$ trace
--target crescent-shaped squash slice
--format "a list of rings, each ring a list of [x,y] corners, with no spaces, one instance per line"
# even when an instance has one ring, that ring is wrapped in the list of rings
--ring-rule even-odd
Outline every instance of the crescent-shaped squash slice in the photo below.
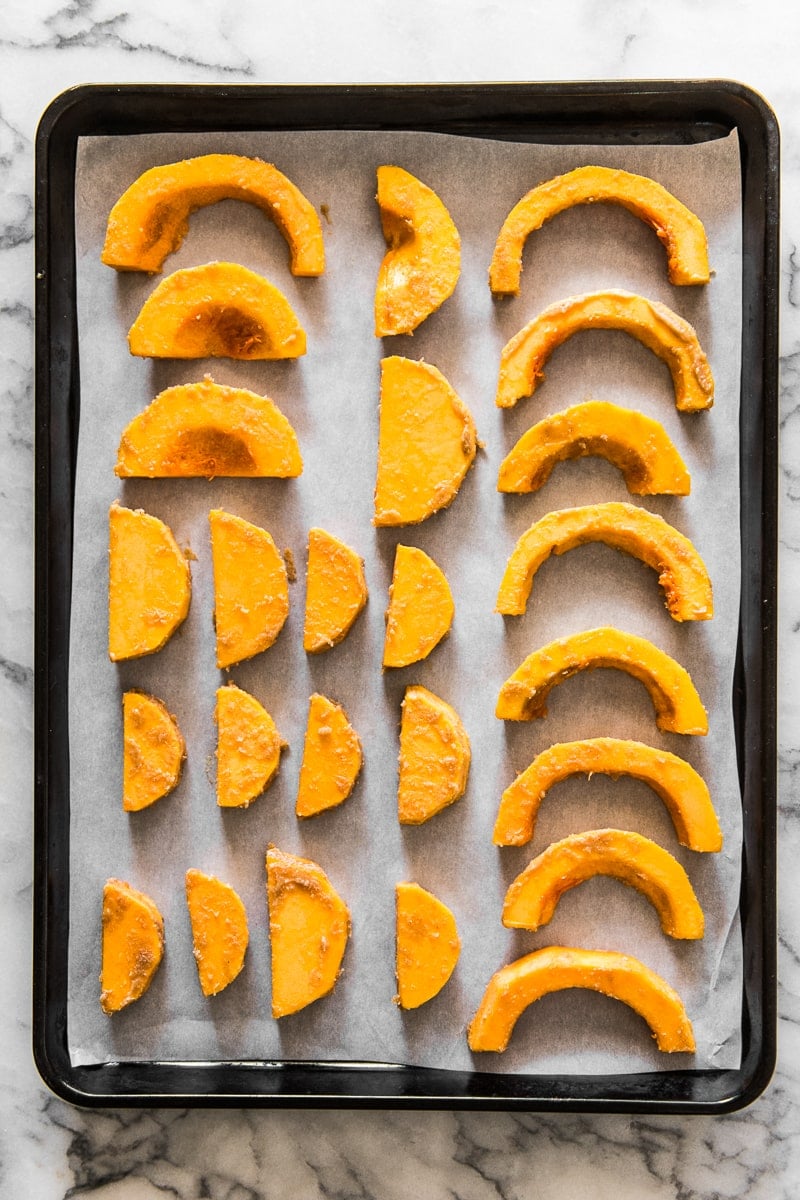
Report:
[[[271,716],[253,696],[232,683],[218,688],[216,695],[215,719],[218,728],[217,761],[217,802],[220,807],[247,808],[269,785],[277,773],[284,744]]]
[[[366,603],[368,596],[363,560],[352,548],[321,528],[313,528],[309,531],[307,581],[303,642],[305,651],[310,654],[321,653],[333,647],[344,639]]]
[[[303,465],[295,432],[290,423],[270,399],[241,388],[226,387],[206,378],[199,382],[171,387],[160,393],[123,431],[114,472],[121,477],[295,477],[301,474]]]
[[[457,963],[460,952],[460,941],[454,916],[450,909],[430,892],[415,883],[405,882],[396,885],[396,974],[398,985],[398,1005],[404,1009],[418,1008],[438,994],[449,980]]]
[[[136,691],[127,691],[123,697],[123,810],[138,811],[149,806],[172,791],[178,783],[186,754],[185,743],[175,718],[159,699]]]
[[[229,885],[196,869],[188,869],[185,878],[186,899],[192,928],[193,949],[203,996],[216,995],[229,985],[242,970],[249,939],[249,932],[245,906],[234,889]]]
[[[218,357],[242,360],[264,360],[296,358],[306,353],[306,337],[288,301],[278,288],[261,276],[239,264],[224,262],[213,262],[173,272],[163,280],[146,300],[128,334],[129,349],[132,355],[141,357],[187,359]]]
[[[525,612],[534,574],[552,553],[559,555],[577,546],[599,541],[640,559],[659,573],[659,583],[664,591],[667,610],[676,621],[709,620],[713,615],[712,587],[705,565],[692,542],[658,515],[628,503],[607,502],[551,512],[537,522],[520,537],[506,567],[497,596],[496,611],[504,615],[520,615]]]
[[[644,414],[603,401],[588,401],[547,417],[526,431],[505,458],[499,469],[497,491],[504,493],[524,493],[536,491],[546,483],[555,464],[561,461],[589,456],[603,457],[622,471],[629,493],[636,495],[688,495],[690,491],[690,475],[675,446],[660,423]]]
[[[553,350],[574,334],[589,329],[621,330],[635,337],[668,365],[672,376],[677,410],[689,412],[710,408],[713,403],[714,383],[709,364],[692,326],[684,319],[663,304],[623,290],[610,290],[571,297],[552,305],[539,314],[509,341],[502,351],[496,401],[499,407],[512,407],[520,398],[532,395],[539,381],[544,378],[544,365]]]
[[[496,709],[497,718],[511,720],[528,720],[547,716],[546,699],[552,687],[582,670],[606,667],[619,669],[640,680],[648,690],[655,709],[657,727],[666,732],[705,735],[708,730],[707,714],[687,670],[647,639],[609,627],[600,627],[556,640],[529,655],[502,686]]]
[[[341,706],[316,693],[311,695],[295,811],[297,816],[303,818],[312,816],[343,803],[351,793],[362,765],[362,751],[360,741]]]
[[[448,382],[434,366],[394,355],[382,361],[379,438],[374,525],[395,526],[420,522],[451,503],[475,458],[477,447],[477,434],[471,414]]]
[[[102,919],[101,991],[100,1002],[104,1012],[112,1015],[140,998],[148,988],[163,957],[164,945],[164,923],[162,915],[151,898],[124,881],[112,878],[108,880],[103,890]]]
[[[387,611],[383,661],[383,667],[403,667],[426,658],[448,632],[454,615],[454,605],[449,585],[444,574],[435,562],[419,548],[397,545],[389,603]]]
[[[188,562],[167,525],[157,518],[140,510],[127,509],[114,502],[109,511],[109,656],[112,661],[120,661],[157,652],[163,647],[188,614],[191,597],[191,577]]]
[[[267,887],[272,965],[272,1016],[278,1018],[294,1013],[331,992],[337,980],[350,930],[350,915],[347,907],[320,866],[313,861],[284,852],[271,845],[267,852]]]
[[[471,758],[470,742],[459,716],[451,706],[422,686],[416,685],[406,689],[402,707],[400,738],[398,796],[398,817],[401,824],[420,825],[461,797],[466,788]]]
[[[570,947],[550,946],[529,954],[502,968],[492,977],[467,1033],[471,1051],[502,1051],[506,1049],[517,1020],[528,1006],[546,994],[571,988],[589,989],[619,1000],[628,1005],[648,1022],[659,1050],[666,1052],[695,1052],[695,1043],[693,1030],[680,997],[662,978],[636,958],[611,951],[595,951]]]
[[[620,776],[629,776],[648,784],[663,801],[670,814],[680,843],[695,851],[714,852],[721,850],[723,837],[706,783],[691,765],[676,755],[632,740],[608,738],[597,738],[554,744],[538,755],[503,793],[493,832],[494,845],[525,845],[533,836],[538,809],[545,795],[553,785],[576,774]]]
[[[611,876],[633,887],[646,896],[657,911],[663,932],[676,939],[697,940],[704,935],[704,915],[685,870],[670,853],[651,840],[636,833],[612,829],[600,829],[574,834],[550,845],[521,872],[508,888],[503,907],[502,921],[506,927],[536,930],[550,921],[560,898],[566,891],[597,875]]]
[[[599,202],[615,203],[633,213],[653,228],[667,250],[669,281],[675,285],[706,284],[710,277],[706,234],[700,219],[664,187],[651,179],[621,170],[598,166],[585,166],[546,181],[529,192],[514,206],[503,225],[497,240],[489,272],[491,291],[497,295],[515,295],[519,294],[523,247],[528,236],[556,214],[574,206]]]
[[[257,159],[228,154],[210,154],[152,168],[142,174],[123,194],[111,210],[101,260],[119,271],[159,272],[167,256],[179,248],[188,230],[190,216],[196,210],[225,199],[240,200],[256,206],[277,225],[289,245],[291,272],[298,276],[319,276],[324,272],[325,258],[321,224],[315,209],[298,188],[273,165]]]
[[[375,336],[380,337],[411,333],[452,294],[460,275],[460,241],[457,229],[447,209],[434,191],[401,167],[388,165],[379,167],[377,173],[377,196],[383,232],[389,248],[380,266],[375,296]]]
[[[283,627],[289,611],[288,578],[284,560],[268,531],[217,508],[209,513],[214,579],[216,643],[217,667],[225,668],[254,656],[272,645]]]

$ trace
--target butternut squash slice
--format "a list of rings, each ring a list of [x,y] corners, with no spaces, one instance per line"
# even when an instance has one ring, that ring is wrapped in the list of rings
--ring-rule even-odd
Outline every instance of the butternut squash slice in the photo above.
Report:
[[[688,412],[708,409],[713,405],[714,383],[710,367],[693,328],[688,322],[663,304],[623,290],[609,290],[571,297],[550,306],[544,310],[513,337],[502,350],[496,402],[499,407],[512,407],[521,398],[532,395],[544,373],[543,367],[553,350],[574,334],[589,329],[623,330],[641,342],[668,365],[672,376],[677,410]]]
[[[375,336],[380,337],[411,333],[452,294],[460,275],[460,237],[446,206],[432,189],[400,167],[388,165],[377,169],[377,197],[384,236],[389,248],[380,266],[375,296]]]
[[[298,188],[272,164],[257,159],[228,154],[210,154],[152,168],[142,174],[123,194],[111,210],[101,260],[119,271],[159,272],[166,257],[178,249],[187,233],[191,214],[198,209],[225,199],[244,201],[261,209],[276,225],[288,243],[291,273],[298,276],[319,276],[324,272],[325,256],[321,225],[315,209]]]
[[[646,639],[608,627],[601,627],[556,640],[529,655],[502,686],[496,709],[496,717],[509,720],[529,720],[547,716],[546,699],[552,687],[582,670],[609,667],[621,670],[640,680],[648,690],[655,709],[657,727],[666,732],[705,735],[708,730],[707,714],[688,673],[682,666]]]
[[[216,509],[209,512],[214,580],[217,667],[225,668],[263,652],[275,642],[287,618],[289,609],[288,578],[284,559],[267,531],[223,510]]]
[[[123,431],[114,472],[121,477],[295,477],[301,474],[303,465],[296,435],[290,423],[270,399],[247,390],[219,385],[207,377],[199,382],[171,387],[160,393]]]
[[[325,530],[316,527],[309,530],[307,580],[303,643],[305,651],[311,655],[329,650],[344,639],[365,605],[368,597],[363,560],[354,550]]]
[[[599,541],[632,555],[659,572],[659,583],[664,590],[666,607],[672,618],[678,621],[710,620],[713,616],[712,587],[705,565],[691,541],[659,516],[631,504],[616,502],[607,502],[551,512],[533,525],[520,537],[508,561],[497,596],[496,611],[504,615],[520,615],[525,612],[534,576],[539,568],[553,553],[559,555],[582,544]]]
[[[695,1052],[695,1042],[692,1026],[680,997],[661,977],[636,958],[615,952],[556,946],[549,946],[527,955],[500,969],[490,980],[478,1009],[468,1029],[468,1045],[473,1052],[488,1051],[501,1052],[506,1049],[518,1018],[528,1006],[546,994],[571,988],[590,989],[623,1002],[644,1018],[649,1026],[661,1052]]]
[[[130,354],[140,357],[186,359],[217,357],[251,361],[298,358],[306,353],[306,335],[288,301],[278,288],[261,276],[239,264],[224,262],[213,262],[175,272],[160,282],[143,305],[128,335]]]
[[[404,1009],[415,1009],[426,1003],[440,992],[452,975],[460,954],[460,941],[454,915],[442,901],[416,883],[404,882],[396,885],[396,974],[398,985],[398,1005]]]
[[[167,525],[159,519],[140,510],[127,509],[114,502],[109,511],[109,656],[112,661],[121,661],[154,653],[162,648],[187,616],[191,598],[191,577],[188,562]]]
[[[159,699],[136,691],[127,691],[123,697],[123,810],[138,811],[149,806],[172,791],[178,783],[186,753],[185,743],[175,718]]]
[[[402,707],[400,739],[398,797],[398,819],[401,824],[420,825],[461,797],[466,789],[471,759],[470,741],[458,714],[451,706],[422,686],[414,685],[406,689]]]
[[[686,872],[679,862],[667,851],[651,840],[636,833],[612,829],[601,829],[574,834],[551,844],[520,873],[508,888],[503,907],[502,921],[506,927],[536,930],[550,921],[560,898],[566,891],[597,875],[612,876],[641,892],[657,910],[663,933],[677,939],[700,940],[704,933],[704,916]]]
[[[349,910],[320,866],[311,860],[289,854],[270,844],[266,857],[269,923],[272,963],[272,1016],[278,1018],[294,1013],[330,993],[337,980],[350,930]]]
[[[249,940],[247,916],[244,904],[234,889],[217,878],[195,869],[188,869],[185,878],[185,889],[193,936],[193,950],[203,996],[213,996],[225,989],[241,973]]]
[[[397,545],[387,613],[383,660],[383,667],[403,667],[425,659],[449,631],[454,613],[454,604],[447,579],[435,562],[419,548]]]
[[[504,493],[526,493],[536,491],[546,483],[555,464],[561,461],[589,456],[599,456],[609,461],[622,472],[629,492],[635,495],[688,495],[690,491],[690,475],[675,446],[659,422],[639,412],[602,401],[587,401],[545,418],[525,432],[503,461],[499,469],[497,491]]]
[[[393,355],[382,361],[379,438],[374,525],[393,526],[419,523],[452,502],[476,456],[477,434],[471,414],[448,382],[434,366]]]
[[[101,987],[100,1004],[105,1013],[112,1015],[140,998],[148,988],[163,957],[164,945],[164,923],[162,915],[151,898],[124,881],[112,877],[104,886],[102,908],[102,946],[100,982]]]
[[[350,724],[342,707],[316,692],[311,696],[295,812],[299,818],[310,817],[343,803],[351,793],[362,765],[362,750],[358,736]]]
[[[675,285],[706,284],[710,278],[706,234],[700,219],[664,187],[651,179],[618,169],[596,166],[585,166],[544,182],[526,194],[512,209],[502,227],[495,248],[489,272],[491,291],[497,295],[515,295],[519,294],[523,248],[528,236],[556,214],[574,206],[599,202],[614,203],[633,213],[652,227],[667,250],[669,281]]]
[[[610,738],[596,738],[553,745],[538,755],[503,793],[493,833],[494,845],[525,845],[533,836],[538,809],[548,790],[555,784],[576,774],[620,776],[629,776],[647,784],[663,801],[672,819],[680,844],[699,852],[717,852],[724,842],[706,782],[690,764],[676,755],[636,741]]]
[[[247,808],[271,783],[279,768],[281,751],[284,744],[271,716],[253,696],[233,684],[227,684],[218,689],[216,695],[215,721],[218,727],[217,762],[217,802],[220,807]]]

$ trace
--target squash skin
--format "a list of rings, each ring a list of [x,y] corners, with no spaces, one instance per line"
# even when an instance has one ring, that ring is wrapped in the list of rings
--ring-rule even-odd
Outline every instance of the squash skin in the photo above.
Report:
[[[427,657],[450,630],[455,610],[451,592],[445,575],[434,561],[419,548],[397,545],[387,612],[383,659],[383,667],[401,668],[422,660]]]
[[[307,581],[303,639],[304,650],[309,654],[322,653],[339,644],[345,638],[367,602],[368,596],[363,560],[353,549],[323,529],[315,527],[309,531]]]
[[[321,224],[316,211],[300,190],[272,164],[257,159],[228,154],[209,154],[152,168],[142,174],[123,194],[110,211],[101,261],[119,271],[160,272],[166,257],[179,248],[188,230],[190,216],[196,210],[224,199],[235,199],[258,206],[277,226],[288,243],[291,273],[297,276],[319,276],[324,272],[325,256]]]
[[[471,760],[471,750],[469,738],[458,715],[452,706],[420,685],[407,687],[402,705],[400,738],[398,793],[398,821],[408,826],[422,824],[460,798],[466,790]]]
[[[252,657],[273,645],[284,625],[289,611],[288,579],[284,559],[267,531],[223,510],[216,509],[209,512],[214,579],[217,666],[222,669]]]
[[[171,792],[178,784],[186,754],[186,747],[176,719],[159,699],[136,691],[127,691],[123,697],[123,811],[139,811],[151,805]]]
[[[397,1004],[405,1010],[418,1008],[440,993],[452,975],[460,954],[460,941],[453,913],[442,901],[415,883],[405,882],[396,884],[396,974],[398,985]]]
[[[342,804],[351,794],[362,766],[362,750],[360,740],[348,720],[343,708],[323,695],[315,693],[311,696],[295,810],[297,818],[307,818]]]
[[[149,987],[163,957],[164,945],[164,920],[153,899],[124,881],[112,878],[104,885],[102,911],[102,962],[100,979],[101,987],[100,1003],[103,1011],[109,1015],[119,1011],[140,998]]]
[[[281,752],[284,744],[271,716],[253,696],[233,684],[227,684],[217,690],[214,718],[218,726],[216,795],[218,807],[246,808],[269,787],[279,769]]]
[[[501,355],[496,404],[500,407],[512,407],[519,399],[532,395],[544,374],[544,365],[553,350],[574,334],[589,329],[621,329],[639,340],[668,365],[673,379],[676,409],[685,413],[708,409],[713,405],[714,381],[709,364],[692,326],[664,304],[623,290],[607,290],[567,298],[548,307],[518,332],[505,346]]]
[[[193,936],[193,951],[196,962],[201,989],[205,997],[216,995],[227,987],[241,973],[249,940],[249,934],[246,910],[239,896],[231,886],[212,876],[195,869],[188,869],[185,878],[185,889]]]
[[[598,202],[615,203],[633,213],[652,227],[667,250],[669,280],[674,285],[708,284],[710,277],[707,243],[704,227],[698,217],[663,186],[649,178],[617,169],[595,166],[584,166],[546,181],[526,194],[512,209],[502,227],[497,240],[489,272],[491,291],[497,296],[519,295],[523,248],[528,236],[556,214],[574,206]]]

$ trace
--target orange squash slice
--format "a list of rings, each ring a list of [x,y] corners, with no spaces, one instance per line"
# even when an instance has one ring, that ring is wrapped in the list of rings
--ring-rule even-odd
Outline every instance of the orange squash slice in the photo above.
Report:
[[[447,579],[435,562],[419,548],[397,545],[389,605],[387,610],[383,662],[383,667],[403,667],[426,658],[448,632],[454,615],[454,604]]]
[[[529,954],[502,968],[492,977],[467,1033],[470,1050],[501,1052],[506,1049],[517,1020],[528,1006],[546,994],[571,988],[586,988],[619,1000],[628,1005],[648,1022],[660,1052],[695,1052],[695,1043],[693,1030],[680,997],[663,979],[636,958],[611,951],[595,951],[577,948],[550,946]]]
[[[215,877],[194,869],[188,869],[185,878],[186,897],[192,929],[194,953],[201,988],[204,996],[216,995],[229,985],[242,970],[249,939],[248,923],[245,907],[235,890]]]
[[[528,236],[556,214],[577,205],[608,202],[624,207],[651,226],[667,250],[669,281],[675,285],[706,284],[710,277],[705,230],[700,219],[666,189],[652,179],[617,169],[597,166],[585,166],[546,181],[526,194],[512,209],[502,227],[495,248],[489,273],[491,291],[497,295],[515,295],[519,294],[523,247]]]
[[[608,502],[550,512],[520,537],[506,567],[497,597],[496,611],[504,615],[520,615],[525,612],[534,574],[552,553],[559,555],[575,547],[591,542],[599,541],[632,555],[659,572],[659,582],[665,593],[667,610],[676,621],[708,620],[713,617],[712,587],[705,565],[690,540],[656,514],[627,503]]]
[[[452,294],[460,275],[460,241],[457,229],[447,209],[434,191],[401,167],[388,165],[379,167],[377,173],[377,197],[384,236],[389,248],[380,266],[375,296],[375,336],[380,337],[411,333]]]
[[[396,885],[396,974],[398,985],[397,1001],[402,1009],[416,1009],[438,994],[449,980],[457,963],[460,952],[460,941],[454,916],[450,909],[435,896],[415,883],[405,882]]]
[[[278,771],[283,742],[271,716],[253,696],[232,683],[218,688],[216,696],[215,720],[218,728],[217,763],[217,802],[220,807],[247,808],[271,783]]]
[[[173,272],[163,280],[146,300],[128,334],[131,355],[142,357],[185,359],[220,357],[242,360],[267,360],[296,358],[306,353],[306,337],[288,301],[278,288],[261,276],[239,264],[224,262],[214,262]]]
[[[350,930],[350,915],[347,907],[320,866],[313,861],[284,852],[271,845],[267,852],[267,887],[272,965],[272,1014],[276,1019],[296,1012],[331,992],[337,980]]]
[[[217,508],[209,513],[214,579],[217,667],[224,668],[252,657],[270,647],[276,640],[286,620],[289,609],[288,578],[284,560],[268,531]]]
[[[550,306],[531,321],[510,340],[502,351],[496,401],[499,407],[511,407],[521,398],[532,395],[539,381],[544,378],[544,365],[553,350],[574,334],[589,329],[623,330],[640,341],[667,364],[672,375],[677,410],[689,412],[710,408],[713,403],[714,383],[709,364],[692,325],[663,304],[623,290],[609,290],[571,297]]]
[[[659,422],[639,412],[602,401],[587,401],[544,419],[525,432],[503,461],[498,474],[497,491],[504,493],[524,493],[536,491],[547,482],[556,462],[588,456],[603,457],[622,471],[629,493],[637,495],[688,495],[690,491],[689,473],[675,446]]]
[[[316,693],[311,696],[295,812],[297,816],[303,818],[312,816],[343,803],[351,793],[362,765],[362,750],[358,736],[350,724],[342,707],[322,695]]]
[[[307,581],[303,642],[305,651],[310,654],[321,653],[333,647],[344,639],[367,601],[368,592],[362,559],[352,548],[321,528],[313,528],[309,531]]]
[[[301,474],[303,465],[295,432],[288,420],[269,399],[244,389],[222,386],[207,377],[200,382],[172,387],[160,393],[123,431],[114,472],[121,477],[295,477]]]
[[[164,945],[164,922],[161,914],[151,898],[124,881],[112,878],[107,881],[103,891],[102,916],[102,957],[100,981],[101,987],[100,1003],[104,1012],[112,1015],[140,998],[148,988],[163,957]]]
[[[395,526],[420,522],[451,503],[475,458],[477,447],[476,429],[470,413],[447,381],[434,366],[394,355],[382,361],[379,439],[374,525]]]
[[[528,720],[547,716],[546,699],[552,687],[582,670],[608,666],[621,670],[640,680],[648,690],[655,709],[657,727],[666,732],[705,735],[708,730],[707,714],[688,673],[682,666],[646,639],[607,626],[559,639],[530,654],[502,686],[496,709],[497,718],[511,720]]]
[[[175,718],[160,700],[140,692],[128,691],[123,695],[123,810],[138,811],[149,806],[172,791],[178,783],[186,753],[184,741]]]
[[[416,685],[406,689],[402,707],[400,739],[398,797],[398,817],[401,824],[420,825],[460,798],[465,793],[471,760],[470,742],[459,716],[451,706],[422,686]]]
[[[130,510],[114,502],[109,511],[109,656],[112,661],[120,661],[157,652],[163,647],[188,614],[191,597],[191,577],[188,562],[167,525],[157,518],[139,510]]]
[[[525,845],[533,836],[539,806],[551,786],[575,774],[629,776],[645,783],[661,798],[670,814],[680,843],[695,851],[714,852],[721,850],[723,837],[706,783],[693,767],[678,756],[636,741],[610,738],[596,738],[553,745],[538,755],[503,793],[493,833],[494,845]]]
[[[321,225],[315,209],[298,188],[273,165],[257,159],[228,154],[210,154],[152,168],[142,174],[123,194],[111,210],[101,260],[119,271],[159,272],[166,257],[178,249],[187,233],[191,214],[198,209],[225,199],[240,200],[256,206],[277,225],[289,245],[291,272],[298,276],[319,276],[324,272],[325,256]]]

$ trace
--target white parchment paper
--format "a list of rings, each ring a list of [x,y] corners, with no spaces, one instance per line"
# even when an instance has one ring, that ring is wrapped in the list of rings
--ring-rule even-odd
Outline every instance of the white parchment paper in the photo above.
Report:
[[[357,1060],[509,1072],[597,1073],[739,1065],[742,948],[737,914],[742,820],[730,704],[739,600],[738,435],[741,276],[740,184],[737,137],[690,147],[557,147],[422,134],[349,132],[142,136],[81,141],[77,169],[77,237],[81,392],[70,657],[71,841],[68,1026],[72,1063],[130,1059]],[[158,279],[115,272],[99,263],[107,213],[123,190],[148,167],[209,151],[235,152],[276,162],[323,212],[328,266],[318,281],[291,277],[283,237],[254,207],[228,201],[194,214],[186,240],[164,271],[220,259],[242,262],[282,288],[308,332],[308,355],[296,362],[148,361],[130,357],[125,334]],[[608,547],[591,544],[549,561],[537,574],[526,616],[504,619],[493,612],[498,582],[519,533],[551,509],[605,500],[631,500],[618,471],[597,458],[561,465],[538,494],[504,497],[495,492],[499,461],[524,430],[542,416],[592,396],[638,408],[663,422],[692,471],[692,496],[636,499],[690,536],[710,568],[717,610],[713,622],[678,624],[669,618],[653,571]],[[215,690],[223,678],[214,665],[212,578],[207,513],[220,506],[268,529],[299,565],[288,622],[274,647],[229,675],[265,703],[289,745],[277,781],[248,811],[221,811],[214,798]],[[297,429],[306,468],[298,480],[117,480],[112,470],[124,425],[162,389],[206,374],[271,396]],[[470,408],[485,446],[451,508],[416,527],[376,531],[371,523],[377,443],[380,358],[396,352],[437,365]],[[637,955],[680,991],[696,1030],[697,1055],[660,1056],[642,1020],[620,1003],[582,990],[548,996],[523,1014],[506,1054],[471,1056],[464,1031],[494,970],[521,954],[550,943],[614,949]],[[556,351],[536,395],[504,413],[493,405],[499,354],[508,338],[549,303],[577,292],[619,286],[665,302],[694,324],[716,377],[716,406],[707,414],[679,415],[665,364],[624,332],[581,333]],[[726,837],[723,853],[706,856],[681,848],[663,805],[649,788],[630,780],[579,777],[554,787],[542,805],[533,843],[520,849],[496,849],[490,836],[501,791],[538,752],[557,741],[600,735],[636,738],[685,756],[708,780]],[[650,228],[620,208],[596,205],[565,212],[528,240],[521,296],[498,304],[488,292],[487,269],[497,232],[510,208],[531,186],[555,174],[592,161],[654,176],[697,212],[707,228],[714,276],[707,288],[672,288],[663,250]],[[706,915],[706,939],[685,944],[663,936],[655,911],[641,895],[611,879],[593,879],[563,896],[549,925],[534,934],[504,930],[499,919],[506,886],[533,856],[571,831],[610,826],[638,830],[668,848],[686,867]],[[546,720],[506,725],[493,716],[498,689],[528,652],[556,637],[603,623],[646,636],[689,668],[711,717],[707,739],[661,734],[643,686],[617,670],[586,672],[554,690]],[[376,340],[372,324],[374,282],[384,248],[375,199],[375,168],[390,161],[405,167],[439,192],[461,232],[462,275],[453,297],[410,338]],[[334,994],[280,1023],[271,1018],[264,855],[268,842],[318,860],[351,908],[353,930]],[[107,659],[107,510],[114,498],[163,518],[194,555],[192,608],[186,623],[160,654],[116,666]],[[424,826],[402,829],[396,819],[397,742],[401,695],[419,681],[456,706],[472,741],[473,763],[465,797]],[[98,1007],[102,884],[113,875],[151,894],[166,919],[166,957],[147,995],[111,1020]],[[421,546],[449,577],[457,607],[452,633],[423,664],[382,675],[380,667],[387,591],[397,542]],[[446,990],[419,1011],[403,1013],[394,1005],[394,884],[415,879],[453,908],[462,938],[461,960]],[[307,658],[302,649],[306,536],[315,523],[348,541],[365,559],[371,600],[346,641],[323,657]],[[146,811],[127,815],[121,808],[121,695],[131,686],[152,692],[176,714],[187,740],[188,760],[178,790]],[[346,805],[305,824],[295,820],[294,805],[309,696],[316,689],[343,704],[363,742],[366,765]],[[252,938],[243,974],[217,999],[203,999],[196,974],[182,880],[189,866],[215,873],[238,889],[248,910]]]

